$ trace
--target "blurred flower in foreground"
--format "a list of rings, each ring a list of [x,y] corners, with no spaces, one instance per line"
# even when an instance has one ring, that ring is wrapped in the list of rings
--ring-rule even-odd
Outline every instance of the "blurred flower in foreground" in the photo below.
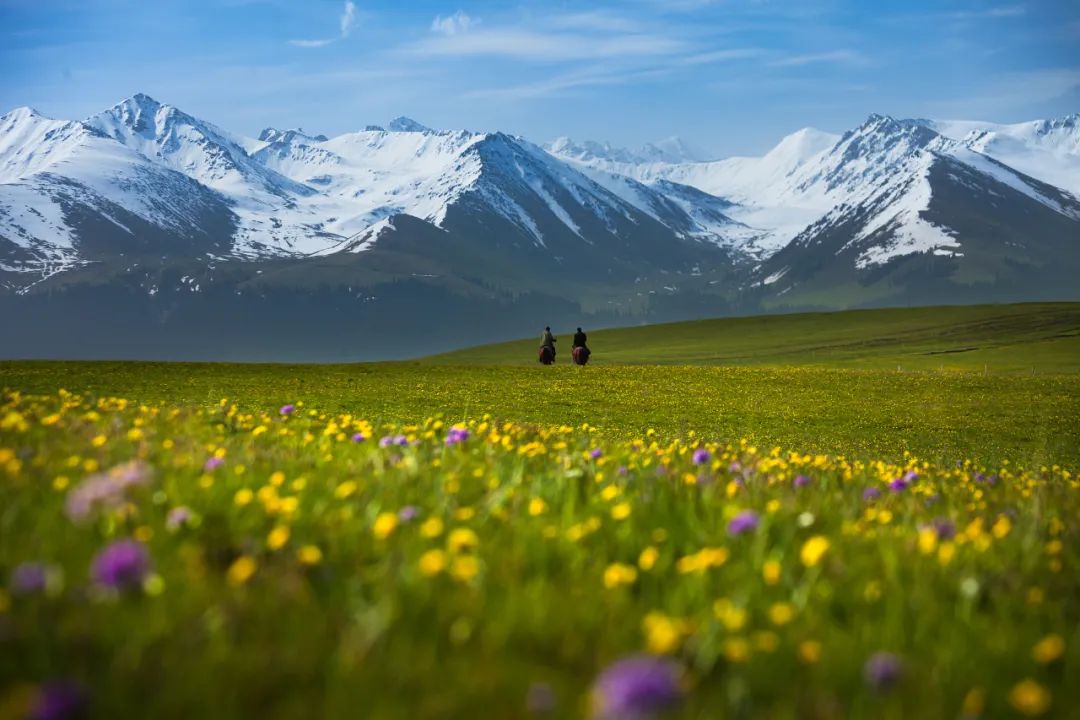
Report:
[[[864,666],[864,679],[871,688],[878,692],[884,692],[890,690],[901,678],[903,674],[903,665],[899,657],[894,654],[886,652],[879,652],[872,655],[866,662]]]
[[[12,572],[10,580],[10,585],[14,593],[21,594],[33,594],[43,592],[46,588],[48,581],[48,567],[40,562],[27,562],[16,566]]]
[[[692,460],[695,465],[703,465],[709,462],[711,458],[711,454],[706,448],[699,448],[693,453]]]
[[[759,524],[759,517],[757,513],[751,510],[745,510],[734,516],[730,521],[727,528],[729,535],[736,536],[756,530]]]
[[[469,429],[457,427],[452,427],[448,433],[445,442],[446,445],[453,445],[466,441],[470,436]]]
[[[280,408],[279,412],[282,416],[286,416],[290,415],[294,413],[296,408],[295,405],[290,403],[284,405]]]
[[[1026,716],[1033,717],[1044,714],[1051,707],[1051,697],[1049,691],[1037,682],[1031,679],[1026,679],[1014,685],[1009,694],[1009,702],[1017,711]]]
[[[129,489],[148,484],[152,476],[152,470],[148,465],[140,461],[132,461],[114,467],[108,471],[88,476],[68,493],[65,505],[65,512],[71,520],[78,522],[88,520],[96,511],[116,509],[124,503]]]
[[[92,577],[98,584],[116,590],[129,590],[139,588],[151,569],[150,557],[144,546],[137,541],[126,539],[114,542],[102,550],[94,559],[92,565]]]
[[[71,720],[86,717],[87,705],[86,696],[84,692],[79,686],[72,682],[64,680],[46,682],[38,689],[29,713],[29,719],[34,720]]]
[[[630,656],[613,664],[598,677],[593,686],[593,716],[599,720],[649,720],[661,712],[678,704],[682,696],[681,680],[682,676],[682,667],[674,661],[650,655]]]
[[[533,682],[528,689],[525,702],[527,712],[534,715],[543,715],[552,713],[555,709],[556,705],[556,696],[550,685],[542,682]]]

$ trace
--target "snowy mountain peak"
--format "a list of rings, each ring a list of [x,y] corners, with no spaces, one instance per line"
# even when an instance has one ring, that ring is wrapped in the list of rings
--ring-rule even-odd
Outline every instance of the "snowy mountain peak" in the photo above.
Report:
[[[400,116],[389,123],[387,129],[392,132],[406,132],[429,133],[434,133],[434,130],[410,118],[404,116]]]
[[[660,162],[672,164],[691,162],[702,162],[710,159],[704,151],[692,145],[678,136],[672,136],[653,143],[646,143],[639,152],[640,156],[645,160],[651,162]]]
[[[326,142],[329,139],[324,135],[311,135],[307,133],[301,128],[284,130],[268,127],[263,130],[258,137],[258,141],[270,143],[278,142],[291,143],[297,140],[310,143]]]
[[[21,106],[12,110],[0,117],[0,123],[16,123],[38,118],[45,119],[49,119],[33,108],[28,106]]]

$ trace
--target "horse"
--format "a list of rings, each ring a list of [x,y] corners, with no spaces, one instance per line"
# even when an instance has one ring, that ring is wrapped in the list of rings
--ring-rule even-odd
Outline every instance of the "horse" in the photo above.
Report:
[[[555,354],[553,348],[546,345],[540,348],[539,353],[539,362],[545,365],[552,365],[555,361]]]
[[[585,346],[577,346],[572,349],[572,357],[573,361],[576,365],[583,366],[588,362],[591,351]]]

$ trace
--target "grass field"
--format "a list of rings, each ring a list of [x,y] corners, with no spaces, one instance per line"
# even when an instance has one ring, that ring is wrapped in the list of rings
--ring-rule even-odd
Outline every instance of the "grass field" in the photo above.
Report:
[[[346,366],[0,363],[0,717],[117,717],[612,718],[839,718],[1076,717],[1080,706],[1080,404],[1080,378],[1062,347],[1077,341],[1074,305],[915,310],[789,317],[762,329],[758,318],[598,333],[590,338],[599,362],[588,367],[517,365],[513,345],[480,351],[431,362]],[[945,368],[910,360],[976,340],[983,357]],[[658,363],[665,348],[714,366],[623,366],[631,347]]]
[[[1015,374],[1049,372],[1080,373],[1080,303],[1036,303],[1012,305],[955,306],[741,317],[589,332],[594,363],[628,364],[835,367],[862,369],[887,369],[969,371]],[[531,339],[458,351],[434,357],[431,362],[451,364],[533,364],[538,341]],[[561,340],[565,360],[569,361],[569,334]]]

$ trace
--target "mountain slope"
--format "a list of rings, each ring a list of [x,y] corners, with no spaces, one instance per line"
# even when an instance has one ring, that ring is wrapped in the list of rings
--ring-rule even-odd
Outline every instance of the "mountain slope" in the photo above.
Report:
[[[205,253],[227,254],[236,219],[224,196],[107,138],[94,128],[80,123],[48,119],[28,109],[19,109],[0,118],[0,267],[12,288],[84,263],[128,256]]]
[[[833,307],[857,303],[886,304],[891,302],[932,301],[963,293],[970,298],[987,300],[1013,297],[1020,291],[1031,299],[1060,297],[1070,292],[1070,277],[1080,269],[1080,201],[1065,191],[1031,178],[940,135],[920,123],[873,116],[864,126],[850,133],[803,178],[798,190],[843,200],[760,267],[759,278],[778,302]]]

